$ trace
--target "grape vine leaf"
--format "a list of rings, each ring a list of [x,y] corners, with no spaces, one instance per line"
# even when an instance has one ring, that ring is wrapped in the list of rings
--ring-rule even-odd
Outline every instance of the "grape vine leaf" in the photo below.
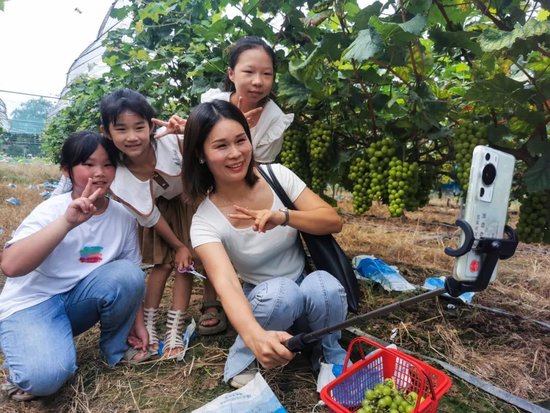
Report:
[[[510,129],[505,125],[496,124],[498,125],[489,125],[487,128],[486,135],[489,142],[493,144],[497,145],[502,148],[514,148],[515,144],[510,138],[511,134]]]
[[[550,153],[550,140],[540,137],[536,137],[529,140],[527,144],[527,148],[530,153],[535,156],[541,155],[545,153]]]
[[[422,16],[416,16],[408,22],[401,23],[386,22],[377,17],[372,17],[369,22],[371,27],[375,29],[381,37],[386,45],[390,44],[393,46],[407,46],[412,41],[418,39],[419,29],[421,32],[421,27],[423,28],[426,22],[426,18]]]
[[[417,14],[411,19],[403,23],[399,24],[399,25],[405,32],[410,33],[416,35],[420,35],[426,26],[427,21],[427,17],[421,14]]]
[[[550,189],[550,153],[546,152],[537,160],[535,164],[526,171],[523,177],[525,183],[529,192],[535,192],[542,191]]]
[[[516,24],[513,30],[510,32],[501,31],[493,29],[485,30],[479,37],[479,43],[483,51],[488,52],[498,51],[504,48],[511,48],[515,41],[519,39],[525,40],[531,37],[550,34],[550,21],[539,21],[535,19],[531,19],[523,26]]]
[[[477,56],[481,55],[482,51],[479,45],[474,39],[478,34],[474,32],[446,32],[437,27],[430,29],[429,34],[431,40],[434,41],[434,47],[436,51],[442,51],[448,48],[459,48],[469,50]]]
[[[345,53],[343,58],[350,60],[356,60],[360,62],[366,61],[374,56],[378,53],[383,50],[383,43],[379,34],[372,28],[370,28],[359,31],[357,38],[352,43]]]
[[[355,28],[358,31],[366,29],[369,27],[369,21],[372,16],[379,16],[382,6],[382,2],[376,1],[368,6],[360,10],[354,18]]]
[[[469,100],[483,102],[495,107],[508,107],[511,105],[522,104],[530,99],[533,94],[531,90],[525,89],[523,84],[501,74],[497,74],[493,79],[479,81],[467,92],[465,97]]]
[[[286,102],[287,105],[293,107],[302,107],[306,105],[310,94],[308,90],[303,83],[299,81],[294,77],[287,73],[286,73],[278,77],[277,97],[282,101]]]
[[[425,13],[427,13],[432,5],[432,0],[417,0],[410,2],[407,6],[407,11],[414,14]]]

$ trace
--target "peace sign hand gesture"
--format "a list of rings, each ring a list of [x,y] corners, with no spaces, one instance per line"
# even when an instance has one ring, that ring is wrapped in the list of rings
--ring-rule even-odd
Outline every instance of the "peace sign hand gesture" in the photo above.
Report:
[[[259,120],[263,111],[263,107],[259,107],[251,110],[247,112],[244,112],[242,108],[243,104],[243,97],[239,95],[237,102],[237,106],[243,113],[245,117],[250,128],[251,128],[255,127]]]
[[[89,178],[87,184],[80,197],[72,201],[69,205],[64,215],[67,223],[74,227],[75,227],[88,220],[97,210],[97,208],[94,203],[98,198],[102,188],[97,188],[92,194],[92,178]]]
[[[259,232],[264,232],[284,223],[286,219],[285,214],[282,212],[265,209],[259,210],[254,210],[236,205],[233,206],[239,212],[230,214],[229,217],[233,219],[246,220],[252,221],[252,230]]]
[[[185,126],[187,120],[182,118],[177,115],[172,115],[168,121],[163,121],[156,118],[152,118],[152,122],[158,126],[167,128],[160,132],[156,133],[154,137],[158,139],[169,134],[183,134]]]

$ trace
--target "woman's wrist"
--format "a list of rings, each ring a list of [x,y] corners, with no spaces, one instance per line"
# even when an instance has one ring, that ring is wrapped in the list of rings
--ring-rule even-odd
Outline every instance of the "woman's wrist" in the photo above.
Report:
[[[257,337],[261,337],[264,333],[265,335],[265,330],[258,324],[256,320],[255,326],[247,328],[245,332],[239,332],[239,334],[243,340],[243,341],[248,348],[252,348],[253,344],[257,341]]]
[[[287,226],[289,222],[289,209],[285,207],[284,208],[280,208],[279,211],[280,212],[283,214],[283,222],[279,225],[282,226]]]

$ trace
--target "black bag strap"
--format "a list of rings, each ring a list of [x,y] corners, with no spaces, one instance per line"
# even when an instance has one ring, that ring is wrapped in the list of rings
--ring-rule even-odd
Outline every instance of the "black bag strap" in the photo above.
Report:
[[[266,167],[268,169],[269,175],[263,170],[261,166],[258,166],[258,171],[272,188],[276,194],[285,206],[290,209],[295,210],[297,209],[294,204],[290,199],[278,180],[272,168],[272,164],[267,164]]]

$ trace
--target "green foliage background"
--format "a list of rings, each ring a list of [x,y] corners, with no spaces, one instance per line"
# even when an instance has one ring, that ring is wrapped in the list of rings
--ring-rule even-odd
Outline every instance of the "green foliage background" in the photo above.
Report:
[[[454,130],[463,118],[481,125],[491,146],[513,154],[518,161],[517,196],[550,190],[550,141],[548,137],[548,122],[550,118],[550,1],[490,0],[401,0],[377,1],[360,8],[356,1],[250,0],[144,0],[112,11],[112,17],[130,21],[127,28],[111,31],[104,42],[107,50],[103,58],[111,70],[99,79],[81,79],[70,87],[71,104],[54,118],[44,136],[45,150],[55,160],[61,143],[69,131],[98,124],[96,107],[103,93],[119,86],[135,88],[150,98],[162,119],[174,113],[186,115],[208,88],[220,85],[226,70],[225,48],[243,35],[259,35],[275,46],[278,58],[276,100],[284,111],[296,113],[295,127],[307,135],[315,121],[321,121],[331,129],[333,155],[327,162],[327,183],[354,187],[347,177],[352,159],[365,156],[365,147],[384,138],[391,139],[398,159],[431,167],[432,185],[448,178],[458,180]]]
[[[10,127],[10,132],[15,133],[40,134],[44,128],[45,122],[49,112],[53,109],[53,104],[42,97],[38,99],[32,99],[25,102],[19,107],[13,111]]]

